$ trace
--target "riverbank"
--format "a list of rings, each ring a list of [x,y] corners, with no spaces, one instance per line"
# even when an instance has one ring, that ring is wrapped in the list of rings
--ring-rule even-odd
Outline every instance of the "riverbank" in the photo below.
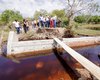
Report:
[[[40,40],[47,39],[51,39],[55,37],[60,38],[67,38],[74,37],[74,35],[70,32],[72,31],[65,29],[67,28],[35,28],[34,30],[30,30],[27,34],[23,33],[19,35],[19,40],[23,41],[26,40]]]
[[[72,33],[71,35],[71,31],[67,30],[65,29],[67,28],[35,28],[31,30],[30,30],[26,33],[23,32],[19,34],[17,34],[18,38],[19,41],[23,41],[34,40],[42,40],[51,39],[55,37],[60,38],[65,38],[74,37]],[[1,36],[1,43],[0,47],[1,45],[0,50],[2,48],[1,52],[3,50],[4,53],[5,51],[4,45],[8,44],[7,43],[7,41],[9,33],[7,35],[7,31],[5,34],[4,30]],[[15,32],[16,34],[16,31]]]
[[[58,38],[63,37],[65,35],[65,32],[66,30],[64,28],[62,29],[59,28],[59,29],[38,29],[28,32],[27,34],[23,33],[22,34],[18,35],[19,38],[19,40],[40,40],[40,39],[50,39],[54,37],[58,37]],[[41,67],[42,64],[40,63],[36,65],[37,67]],[[68,33],[66,33],[68,36],[65,36],[65,37],[69,37]],[[64,76],[63,76],[63,79],[67,79],[67,77],[66,78],[64,78]],[[36,38],[38,34],[39,38]],[[66,60],[66,61],[69,61],[71,63],[70,60]],[[45,56],[46,58],[50,56]],[[87,55],[87,53],[86,54],[84,53],[84,55]],[[66,73],[63,74],[61,75],[65,75]],[[68,74],[69,78],[71,77]],[[39,57],[44,58],[42,56]],[[67,58],[66,59],[68,58],[68,56],[66,56]],[[70,32],[67,30],[67,32]],[[24,36],[24,35],[27,35],[27,36]],[[37,74],[38,76],[41,76]],[[71,58],[72,60],[74,59]],[[61,35],[59,36],[59,34]],[[62,55],[62,56],[65,57]],[[32,77],[33,75],[31,76]],[[52,77],[51,80],[52,80]],[[42,34],[40,35],[40,34]],[[42,38],[42,37],[44,37]],[[73,62],[73,63],[75,63]],[[58,78],[56,77],[56,78]],[[44,35],[44,36],[43,36]],[[31,37],[31,38],[30,38]],[[74,45],[75,45],[75,44]],[[88,56],[87,56],[88,57]],[[96,56],[97,57],[97,56]],[[34,58],[35,58],[35,57]],[[93,58],[92,58],[93,59]],[[75,61],[75,60],[74,60]],[[97,60],[96,60],[97,61]],[[35,64],[35,63],[34,63]],[[80,66],[80,65],[79,65]],[[36,69],[37,70],[37,69]],[[68,69],[67,70],[68,70]],[[61,72],[60,72],[61,73]],[[44,76],[44,75],[43,76]],[[37,77],[36,77],[37,78]],[[61,78],[61,77],[60,77]],[[70,79],[71,80],[71,79]]]
[[[94,32],[93,33],[93,29],[92,31],[90,30],[87,31],[85,28],[80,27],[76,28],[72,31],[69,30],[65,28],[37,28],[31,29],[26,33],[25,34],[23,30],[19,35],[18,33],[19,41],[21,41],[34,40],[38,40],[51,39],[55,37],[60,38],[68,38],[72,37],[87,36],[97,36],[95,35],[99,36],[100,32],[99,34],[95,33],[98,31]],[[7,29],[5,28],[2,34],[0,35],[2,35],[1,46],[6,42],[7,42],[9,31],[8,29],[8,32],[6,31]],[[16,31],[15,32],[16,34]],[[91,33],[93,34],[90,34]]]
[[[77,69],[81,69],[79,70],[83,72],[81,73],[84,73],[84,75],[88,77],[87,73],[86,75],[82,69],[84,68],[79,64],[78,62],[69,55],[67,54],[58,55],[53,53],[53,54],[46,56],[33,57],[22,60],[21,61],[20,63],[16,63],[10,60],[3,57],[0,57],[0,73],[1,71],[0,76],[0,80],[8,80],[6,79],[15,80],[58,80],[56,79],[60,80],[64,79],[65,80],[78,80],[76,75],[79,75],[80,78],[80,75],[72,72],[73,71],[69,68],[68,67],[68,63],[70,67],[75,70]],[[75,50],[87,58],[91,61],[95,63],[100,63],[100,61],[97,57],[97,55],[100,51],[100,46],[94,47],[94,46],[92,47],[88,47],[84,48],[76,49]],[[86,80],[85,78],[84,80]],[[94,78],[93,80],[95,80]]]

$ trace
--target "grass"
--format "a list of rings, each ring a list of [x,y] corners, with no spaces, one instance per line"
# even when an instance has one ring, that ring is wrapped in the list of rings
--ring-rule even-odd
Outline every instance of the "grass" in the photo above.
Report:
[[[8,32],[5,32],[1,35],[3,35],[3,40],[1,41],[7,41],[8,37]]]
[[[8,26],[7,25],[5,26],[6,25],[1,25],[0,28],[0,36],[3,35],[3,40],[1,41],[7,41],[9,32],[10,30]],[[2,32],[3,30],[3,34]]]
[[[75,34],[83,35],[86,36],[84,35],[89,36],[100,36],[100,24],[81,24],[76,28],[74,30]]]
[[[79,24],[81,25],[77,27],[80,28],[87,28],[96,27],[100,28],[100,24]]]
[[[77,34],[83,35],[94,36],[100,36],[100,31],[98,30],[85,29],[84,28],[82,29],[76,29],[73,31]]]

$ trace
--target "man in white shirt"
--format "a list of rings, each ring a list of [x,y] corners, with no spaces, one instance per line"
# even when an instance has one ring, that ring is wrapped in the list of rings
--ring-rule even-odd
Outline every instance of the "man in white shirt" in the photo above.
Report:
[[[20,32],[20,26],[18,21],[16,19],[13,23],[13,24],[15,27],[18,35]]]
[[[43,27],[43,17],[40,13],[39,19],[39,23],[40,27]]]

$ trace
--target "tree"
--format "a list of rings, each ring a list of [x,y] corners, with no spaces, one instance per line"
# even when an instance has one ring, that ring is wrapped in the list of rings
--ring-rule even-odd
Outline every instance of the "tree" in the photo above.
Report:
[[[21,14],[19,13],[21,12],[10,10],[4,10],[6,11],[2,12],[1,17],[1,21],[5,23],[6,24],[10,22],[16,20],[14,19],[20,20],[24,19],[23,18]]]
[[[89,23],[93,23],[97,24],[100,23],[100,16],[94,15],[96,16],[92,16],[89,21]]]
[[[81,23],[85,23],[86,21],[85,15],[80,15],[82,16],[76,16],[74,19],[75,22]]]
[[[0,16],[0,25],[2,25],[1,17],[1,13]]]
[[[55,9],[57,10],[53,10],[51,14],[49,15],[54,16],[56,15],[59,20],[61,20],[61,25],[62,27],[66,27],[68,24],[68,19],[66,17],[65,11],[63,10],[59,10]]]
[[[94,15],[79,15],[81,16],[76,16],[74,19],[75,22],[82,23],[93,23],[97,24],[100,23],[100,16],[96,15],[92,16]],[[89,16],[90,18],[87,20],[87,19]]]
[[[46,10],[42,9],[38,10],[40,11],[35,11],[34,16],[35,20],[36,18],[37,20],[41,13],[43,16],[44,16],[48,14],[48,12]]]
[[[35,19],[39,19],[38,18],[41,13],[40,11],[35,11],[34,16]]]
[[[55,10],[53,11],[52,11],[51,15],[55,16],[55,15],[60,18],[61,18],[61,19],[65,17],[65,11],[63,10]]]
[[[65,4],[65,9],[66,15],[68,19],[68,25],[71,30],[72,26],[72,22],[74,18],[74,16],[82,13],[82,14],[85,13],[89,13],[90,14],[99,10],[99,6],[95,0],[66,0],[64,1],[63,2],[64,6]]]

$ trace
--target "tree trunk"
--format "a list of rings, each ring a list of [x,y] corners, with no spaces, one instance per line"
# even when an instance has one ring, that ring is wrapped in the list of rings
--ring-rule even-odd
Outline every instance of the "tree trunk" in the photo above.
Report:
[[[68,27],[65,29],[69,30],[70,34],[68,35],[73,35],[74,37],[74,33],[72,29],[73,27],[73,16],[69,16],[68,19]]]
[[[68,17],[68,29],[71,30],[73,25],[72,22],[72,18],[70,17]]]

